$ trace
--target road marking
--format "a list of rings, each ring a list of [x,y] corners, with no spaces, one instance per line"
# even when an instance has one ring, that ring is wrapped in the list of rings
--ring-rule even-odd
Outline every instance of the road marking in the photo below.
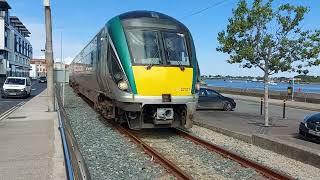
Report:
[[[20,107],[24,105],[26,102],[27,101],[23,101],[18,104],[14,106],[0,115],[0,121],[1,121],[7,117],[16,110]]]

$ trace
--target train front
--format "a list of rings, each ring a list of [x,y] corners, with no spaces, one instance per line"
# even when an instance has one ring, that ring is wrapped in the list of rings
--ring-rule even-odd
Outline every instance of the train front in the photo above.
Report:
[[[108,30],[120,60],[123,70],[126,75],[129,92],[119,97],[119,105],[124,112],[130,128],[135,129],[147,128],[176,127],[180,127],[191,128],[198,98],[196,93],[198,88],[200,88],[198,83],[199,71],[194,45],[190,32],[183,24],[168,16],[157,12],[141,11],[136,11],[123,14],[111,20],[108,24]],[[127,87],[124,83],[122,87]]]

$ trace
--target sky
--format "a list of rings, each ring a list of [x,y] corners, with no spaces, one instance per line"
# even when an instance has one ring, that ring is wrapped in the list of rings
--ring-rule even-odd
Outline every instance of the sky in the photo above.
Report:
[[[53,44],[55,61],[60,61],[61,57],[61,43],[62,45],[62,59],[66,62],[70,62],[85,46],[103,26],[107,21],[113,17],[122,13],[134,10],[149,10],[161,12],[173,17],[179,20],[187,26],[191,32],[195,43],[201,74],[244,76],[262,76],[263,72],[259,69],[244,69],[239,67],[239,64],[227,64],[228,55],[215,51],[218,45],[217,36],[220,31],[225,30],[228,22],[228,18],[232,16],[232,8],[235,8],[238,0],[169,0],[92,0],[51,0],[53,28]],[[31,33],[31,37],[29,39],[33,46],[33,50],[34,58],[43,58],[44,56],[40,49],[44,49],[45,42],[44,15],[43,0],[7,0],[11,7],[10,15],[18,16]],[[277,7],[281,4],[288,2],[297,5],[302,5],[310,7],[310,11],[306,16],[302,24],[303,28],[310,29],[320,29],[320,0],[275,0],[273,6]],[[311,69],[310,75],[320,75],[320,67]],[[297,75],[293,73],[280,73],[275,76],[289,76]],[[190,15],[207,7],[211,7],[201,13],[191,16]]]

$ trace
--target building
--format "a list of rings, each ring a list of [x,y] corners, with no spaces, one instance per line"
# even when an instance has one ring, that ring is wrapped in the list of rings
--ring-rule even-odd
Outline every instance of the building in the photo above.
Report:
[[[30,60],[32,57],[32,47],[30,43],[27,39],[31,33],[28,30],[19,19],[18,17],[14,16],[10,16],[9,12],[10,6],[5,0],[0,0],[0,85],[2,81],[3,82],[6,77],[11,76],[29,76],[30,64]]]
[[[47,76],[47,64],[45,59],[34,59],[30,60],[30,62],[31,68],[29,73],[31,78],[35,78],[33,79],[43,76]]]

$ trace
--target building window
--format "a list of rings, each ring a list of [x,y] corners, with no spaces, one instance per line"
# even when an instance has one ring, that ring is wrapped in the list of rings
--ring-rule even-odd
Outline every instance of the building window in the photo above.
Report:
[[[5,36],[4,42],[5,41],[4,43],[6,48],[7,46],[8,48],[8,33],[6,29],[4,34]]]
[[[19,38],[18,45],[19,43],[19,47],[18,52],[21,53],[21,38]]]
[[[25,43],[26,42],[22,41],[22,54],[25,55]]]
[[[3,56],[4,59],[8,59],[8,52],[4,51],[1,50],[0,52],[0,56]]]

